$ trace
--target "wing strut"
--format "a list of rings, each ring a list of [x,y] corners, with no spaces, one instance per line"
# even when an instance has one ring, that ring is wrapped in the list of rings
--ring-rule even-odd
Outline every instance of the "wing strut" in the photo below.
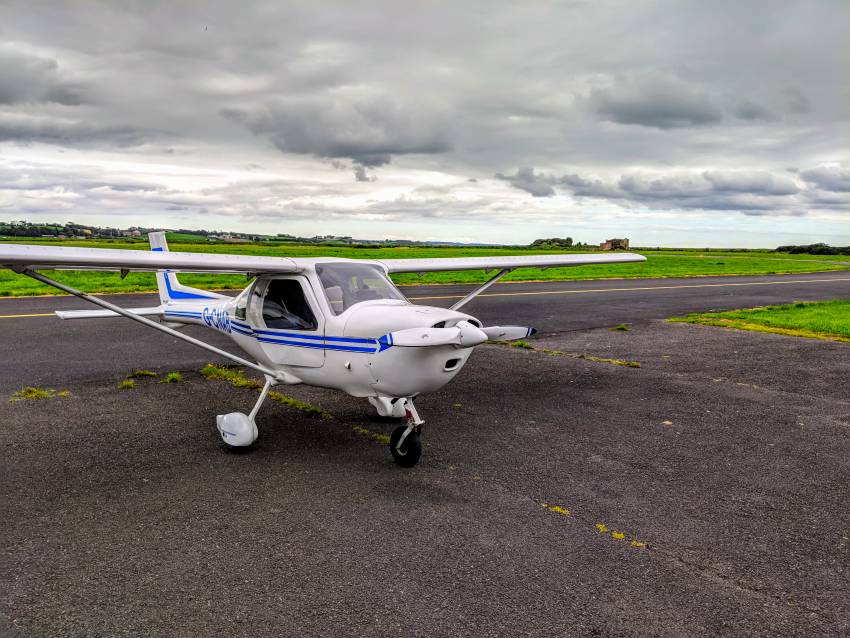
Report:
[[[513,269],[508,268],[504,268],[497,273],[483,284],[468,294],[462,299],[450,307],[451,310],[456,310],[465,305],[487,289],[501,278]]]
[[[116,305],[68,286],[29,269],[24,269],[17,272],[29,277],[114,312],[118,314],[177,338],[242,365],[258,371],[275,379],[279,378],[278,372],[247,360],[218,348],[212,345],[179,332],[173,329],[141,316],[135,314]]]

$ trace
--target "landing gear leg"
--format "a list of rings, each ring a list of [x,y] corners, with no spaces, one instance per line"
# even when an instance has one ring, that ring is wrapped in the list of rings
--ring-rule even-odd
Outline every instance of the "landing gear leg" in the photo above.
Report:
[[[417,464],[421,456],[421,428],[424,422],[419,416],[412,399],[405,399],[405,405],[406,425],[399,426],[391,434],[389,448],[396,463],[403,467],[412,467]]]
[[[252,445],[258,437],[258,429],[255,422],[255,418],[273,383],[272,377],[266,376],[266,381],[258,399],[249,415],[237,412],[217,416],[216,424],[223,441],[228,448],[235,449],[239,448],[243,449]]]
[[[406,399],[400,398],[393,398],[383,396],[367,397],[372,406],[376,408],[379,416],[391,418],[405,418],[406,414],[405,409]]]

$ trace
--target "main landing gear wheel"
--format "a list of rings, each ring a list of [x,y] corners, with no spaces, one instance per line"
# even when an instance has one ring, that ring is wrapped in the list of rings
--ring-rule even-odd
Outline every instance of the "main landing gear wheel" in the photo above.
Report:
[[[389,444],[390,450],[394,459],[397,464],[403,467],[412,467],[416,465],[420,459],[422,450],[420,433],[414,428],[404,439],[401,446],[398,445],[404,434],[408,429],[408,425],[403,425],[396,428],[391,435]]]
[[[231,451],[244,451],[250,448],[256,440],[258,436],[258,429],[253,419],[242,413],[236,412],[224,415],[218,415],[216,419],[216,426],[226,448]]]
[[[216,426],[227,449],[233,451],[241,451],[250,447],[258,437],[258,430],[255,418],[274,381],[271,377],[266,376],[266,381],[254,407],[249,415],[237,412],[216,416]]]

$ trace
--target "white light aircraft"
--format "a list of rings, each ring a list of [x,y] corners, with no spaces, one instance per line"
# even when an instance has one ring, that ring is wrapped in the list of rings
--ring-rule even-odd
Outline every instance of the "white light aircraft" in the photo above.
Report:
[[[235,448],[252,445],[259,435],[255,418],[271,387],[280,384],[305,384],[338,390],[367,399],[380,415],[406,420],[391,433],[390,450],[397,464],[411,468],[421,458],[421,419],[413,402],[418,395],[437,390],[454,378],[465,364],[475,346],[489,341],[522,339],[536,332],[531,327],[487,326],[459,310],[511,270],[523,267],[541,268],[645,261],[643,255],[615,253],[412,259],[357,260],[334,258],[296,258],[169,252],[163,231],[149,234],[151,251],[0,244],[0,265],[100,306],[103,310],[55,312],[62,319],[126,317],[264,374],[265,384],[250,414],[236,412],[217,416],[217,428],[225,445]],[[104,270],[156,272],[161,304],[147,308],[124,308],[39,274],[38,269]],[[496,274],[448,309],[411,304],[390,280],[389,274],[482,269]],[[179,284],[175,272],[241,273],[254,280],[236,298]],[[244,358],[177,331],[188,325],[204,326],[228,335],[249,359]]]

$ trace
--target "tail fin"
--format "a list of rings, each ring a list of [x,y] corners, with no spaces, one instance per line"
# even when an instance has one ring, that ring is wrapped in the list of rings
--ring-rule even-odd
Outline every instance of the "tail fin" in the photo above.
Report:
[[[197,302],[207,299],[219,299],[222,295],[182,285],[177,279],[176,275],[171,270],[161,270],[156,273],[157,284],[161,302],[163,304],[182,301]],[[148,234],[151,250],[158,252],[168,252],[168,247],[165,232],[157,231]]]

